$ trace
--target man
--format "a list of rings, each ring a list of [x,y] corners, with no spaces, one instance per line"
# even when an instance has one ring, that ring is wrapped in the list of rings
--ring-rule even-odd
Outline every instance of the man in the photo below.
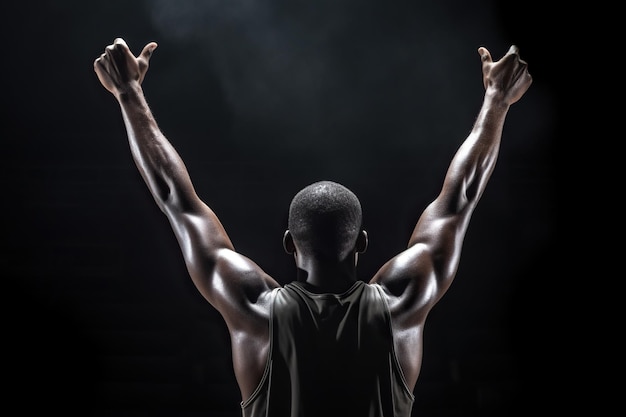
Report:
[[[479,47],[485,91],[483,103],[473,128],[452,159],[440,193],[424,211],[416,224],[406,249],[390,260],[367,282],[357,279],[357,257],[367,248],[368,238],[361,224],[361,206],[356,196],[344,186],[331,181],[321,181],[307,186],[293,198],[289,211],[288,228],[282,240],[286,251],[293,255],[298,271],[297,280],[282,286],[251,260],[237,252],[215,213],[197,196],[187,170],[178,153],[160,130],[145,99],[142,86],[156,42],[148,43],[138,56],[134,56],[123,39],[117,38],[93,64],[101,84],[115,96],[120,106],[133,158],[154,199],[169,221],[179,243],[190,275],[197,289],[224,318],[231,339],[234,370],[242,398],[242,416],[247,417],[410,416],[414,398],[413,392],[421,367],[423,330],[428,313],[448,289],[456,274],[464,238],[470,219],[496,164],[505,118],[511,105],[520,100],[533,81],[515,45],[498,61],[494,62],[487,48]]]

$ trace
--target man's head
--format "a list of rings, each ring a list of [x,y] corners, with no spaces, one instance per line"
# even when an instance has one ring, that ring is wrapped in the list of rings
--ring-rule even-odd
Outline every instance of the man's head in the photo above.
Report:
[[[331,261],[339,261],[345,259],[355,248],[358,253],[364,251],[367,243],[366,235],[362,230],[362,210],[359,200],[355,194],[343,185],[330,181],[318,181],[304,188],[295,195],[290,204],[288,222],[288,232],[293,240],[295,247],[302,253]]]

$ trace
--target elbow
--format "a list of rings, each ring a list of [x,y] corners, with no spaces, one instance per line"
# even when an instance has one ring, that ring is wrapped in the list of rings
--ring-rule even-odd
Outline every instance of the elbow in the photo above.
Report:
[[[161,210],[165,213],[176,207],[178,199],[176,197],[172,187],[168,184],[166,180],[160,177],[155,177],[148,183],[150,191],[156,203]]]
[[[479,196],[479,181],[473,180],[468,183],[464,184],[464,187],[462,195],[460,199],[460,203],[457,211],[462,211],[462,208],[473,201],[477,200]]]
[[[476,204],[480,198],[493,171],[495,160],[494,158],[487,158],[481,165],[476,167],[472,171],[471,175],[467,176],[462,183],[459,200],[458,198],[457,212],[461,211],[467,206]]]
[[[456,198],[453,198],[449,205],[448,212],[448,216],[457,216],[463,213],[471,212],[474,207],[476,206],[482,192],[482,188],[478,181],[472,181],[472,182],[465,184],[461,190],[456,194]]]
[[[172,188],[169,185],[162,177],[156,177],[152,189],[154,190],[153,193],[156,199],[162,203],[160,204],[168,204],[173,198]]]

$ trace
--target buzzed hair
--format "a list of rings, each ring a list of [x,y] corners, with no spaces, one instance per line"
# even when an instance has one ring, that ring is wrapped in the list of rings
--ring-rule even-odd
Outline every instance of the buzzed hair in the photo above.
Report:
[[[343,260],[354,247],[362,226],[362,210],[360,202],[356,195],[346,187],[333,181],[319,181],[309,185],[298,192],[291,201],[288,219],[288,228],[294,240],[300,249],[322,258],[332,260]]]

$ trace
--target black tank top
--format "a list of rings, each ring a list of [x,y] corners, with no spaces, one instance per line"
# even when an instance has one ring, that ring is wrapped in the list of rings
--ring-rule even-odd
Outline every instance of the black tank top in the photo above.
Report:
[[[389,310],[379,286],[358,281],[344,294],[317,294],[307,291],[301,283],[294,282],[274,291],[270,319],[271,345],[265,372],[257,388],[248,400],[241,403],[243,417],[410,417],[414,397],[406,383],[394,352]]]

